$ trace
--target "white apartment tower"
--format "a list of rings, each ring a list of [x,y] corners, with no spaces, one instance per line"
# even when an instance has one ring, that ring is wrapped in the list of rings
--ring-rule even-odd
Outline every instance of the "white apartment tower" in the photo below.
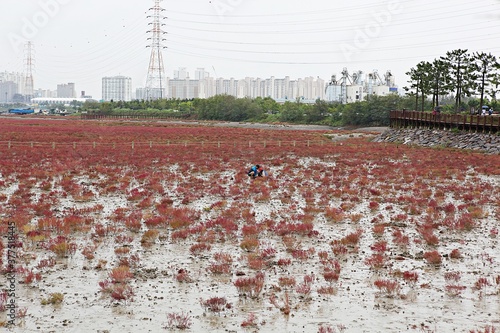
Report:
[[[195,80],[204,80],[206,78],[210,77],[210,76],[209,72],[205,71],[205,69],[203,68],[197,68],[195,72]]]
[[[185,67],[181,67],[176,70],[174,70],[174,79],[179,80],[184,80],[189,79],[189,73]]]
[[[115,76],[111,77],[102,77],[102,99],[105,101],[132,101],[132,83],[130,77],[120,76]]]

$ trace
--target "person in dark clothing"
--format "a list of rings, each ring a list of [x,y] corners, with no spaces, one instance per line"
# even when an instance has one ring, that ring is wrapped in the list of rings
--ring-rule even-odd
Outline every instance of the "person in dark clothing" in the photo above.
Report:
[[[252,166],[248,172],[246,174],[254,179],[257,177],[261,177],[264,175],[264,171],[263,167],[258,164],[253,166]]]

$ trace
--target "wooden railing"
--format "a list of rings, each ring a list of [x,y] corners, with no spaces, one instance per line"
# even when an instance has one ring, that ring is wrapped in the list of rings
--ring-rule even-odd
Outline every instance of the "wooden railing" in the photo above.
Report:
[[[395,128],[426,128],[449,129],[455,129],[467,131],[496,132],[500,130],[500,115],[469,115],[447,114],[440,113],[434,114],[430,112],[401,110],[390,111],[390,127]]]
[[[145,120],[182,120],[186,118],[185,116],[173,117],[170,115],[153,114],[139,113],[110,114],[103,113],[99,113],[91,113],[81,114],[81,119],[86,120],[95,120],[116,119]]]

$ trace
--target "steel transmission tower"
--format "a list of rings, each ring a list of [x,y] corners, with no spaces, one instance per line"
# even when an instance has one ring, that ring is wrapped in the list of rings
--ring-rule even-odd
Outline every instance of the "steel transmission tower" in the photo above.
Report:
[[[156,99],[160,99],[166,97],[164,91],[165,87],[164,80],[165,76],[162,52],[164,39],[163,34],[167,33],[162,30],[163,25],[162,20],[166,18],[161,14],[165,10],[160,6],[161,0],[154,0],[155,6],[149,9],[151,15],[146,16],[153,21],[148,24],[153,27],[147,32],[151,36],[147,39],[151,42],[147,47],[151,47],[151,52],[149,65],[146,84],[145,99],[149,100]]]
[[[32,42],[28,41],[25,45],[25,64],[24,62],[25,68],[25,80],[24,93],[26,102],[30,102],[33,97],[34,91],[33,73],[32,75],[33,67],[33,47]]]

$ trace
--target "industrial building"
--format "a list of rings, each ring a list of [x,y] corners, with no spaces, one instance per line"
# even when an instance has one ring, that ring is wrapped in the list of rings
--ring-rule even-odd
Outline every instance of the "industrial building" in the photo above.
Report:
[[[333,102],[338,102],[344,104],[362,101],[372,95],[383,96],[399,92],[395,84],[394,77],[390,71],[386,71],[386,73],[381,77],[376,69],[366,75],[361,71],[357,71],[350,74],[346,67],[344,68],[339,79],[338,80],[336,75],[332,75],[330,82],[326,85],[325,94],[325,100]]]

